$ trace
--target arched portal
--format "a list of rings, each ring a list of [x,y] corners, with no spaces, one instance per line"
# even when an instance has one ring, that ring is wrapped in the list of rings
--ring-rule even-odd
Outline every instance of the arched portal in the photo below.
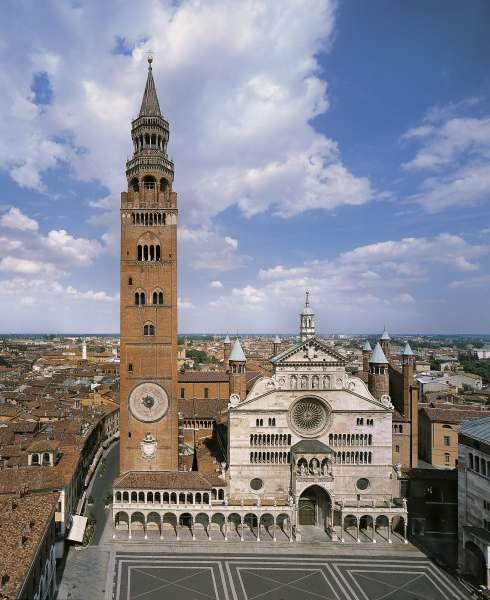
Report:
[[[311,525],[324,529],[331,523],[332,509],[332,504],[329,494],[322,488],[316,485],[313,485],[304,490],[299,499],[298,508],[298,525]]]
[[[480,548],[472,541],[467,541],[465,544],[465,570],[470,580],[477,586],[483,585],[487,585],[487,574],[486,576],[487,567],[485,562],[485,558]]]

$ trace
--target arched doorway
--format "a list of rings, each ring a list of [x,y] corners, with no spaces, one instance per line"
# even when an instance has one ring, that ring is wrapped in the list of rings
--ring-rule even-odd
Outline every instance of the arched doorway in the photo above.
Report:
[[[324,529],[331,524],[332,504],[329,494],[321,487],[314,485],[304,490],[299,499],[298,508],[298,524],[315,526]]]
[[[465,545],[465,570],[470,580],[476,585],[487,585],[486,566],[485,558],[480,548],[472,541],[468,541]]]

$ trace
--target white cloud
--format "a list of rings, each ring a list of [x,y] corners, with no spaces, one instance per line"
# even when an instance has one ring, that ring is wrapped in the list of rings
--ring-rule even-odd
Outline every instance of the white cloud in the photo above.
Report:
[[[278,265],[274,267],[267,269],[260,269],[258,275],[260,279],[270,279],[289,278],[304,275],[308,273],[309,269],[305,267],[299,267],[287,268],[282,265]]]
[[[163,110],[172,127],[169,149],[176,162],[176,188],[188,202],[183,218],[195,227],[235,203],[248,215],[270,210],[285,218],[313,208],[329,210],[343,204],[362,204],[372,198],[371,182],[348,171],[336,142],[312,129],[311,119],[328,109],[327,84],[321,77],[316,55],[329,49],[333,37],[336,1],[328,0],[269,0],[258,4],[253,0],[197,3],[190,0],[175,2],[153,2],[147,11],[141,11],[131,4],[120,6],[116,14],[98,3],[42,7],[47,22],[56,23],[56,37],[50,27],[37,28],[36,11],[20,11],[19,18],[33,34],[32,45],[39,50],[28,56],[13,27],[4,31],[5,41],[18,60],[4,65],[3,77],[10,82],[0,106],[4,118],[0,124],[0,163],[20,185],[42,190],[45,171],[66,161],[79,179],[101,181],[110,191],[101,209],[111,211],[108,240],[116,241],[119,193],[125,186],[124,163],[130,144],[130,119],[136,114],[144,85],[146,49],[152,48],[155,57],[153,68]],[[36,106],[30,88],[32,76],[41,70],[48,74],[54,93],[52,104],[42,107]],[[133,40],[135,47],[132,57],[111,54],[116,36]]]
[[[224,236],[210,227],[204,226],[197,228],[191,228],[183,226],[179,228],[178,236],[182,247],[182,254],[181,259],[186,266],[190,266],[197,270],[208,270],[218,272],[222,272],[237,269],[241,267],[249,260],[248,256],[238,254],[238,241],[230,236]]]
[[[414,140],[421,144],[414,157],[402,166],[407,171],[412,172],[433,173],[422,180],[419,192],[411,196],[411,200],[420,203],[430,212],[438,212],[453,206],[471,205],[487,200],[490,195],[490,117],[472,118],[456,117],[450,112],[435,124],[426,124],[408,131],[401,137],[405,140]]]
[[[12,207],[5,213],[4,213],[0,219],[0,226],[10,229],[14,229],[24,231],[38,231],[38,223],[33,219],[24,214],[21,210],[16,207]]]
[[[221,281],[217,280],[214,280],[210,282],[209,287],[215,289],[219,289],[223,288],[223,285]]]
[[[396,300],[404,304],[410,304],[415,302],[415,299],[412,294],[406,292],[397,296]]]
[[[0,260],[0,270],[5,271],[28,275],[42,273],[53,274],[55,271],[55,267],[51,264],[39,261],[23,259],[11,256],[8,256]]]
[[[177,303],[179,309],[189,309],[194,308],[194,305],[190,299],[184,298],[179,297]]]
[[[225,236],[224,241],[234,250],[236,250],[238,247],[238,240],[235,239],[228,236]]]
[[[89,265],[92,261],[102,250],[102,245],[95,240],[91,240],[82,238],[75,238],[64,230],[53,230],[48,233],[47,237],[42,238],[42,243],[46,248],[59,254],[74,264]]]
[[[211,330],[231,330],[238,325],[242,331],[297,331],[298,314],[304,302],[304,289],[310,289],[312,305],[317,314],[318,331],[323,332],[334,330],[361,331],[372,330],[382,326],[384,319],[391,324],[416,323],[423,319],[427,302],[439,302],[438,298],[427,300],[428,291],[447,289],[447,283],[454,274],[472,272],[479,268],[479,259],[490,253],[490,246],[471,244],[460,236],[442,234],[434,237],[406,238],[359,246],[329,259],[314,260],[296,265],[281,264],[267,269],[259,269],[256,279],[250,277],[246,286],[234,286],[231,291],[207,302],[205,307],[196,304],[193,314],[199,315],[201,310],[206,312],[206,320]],[[483,284],[486,279],[482,278],[477,284]],[[457,282],[451,287],[460,287]]]

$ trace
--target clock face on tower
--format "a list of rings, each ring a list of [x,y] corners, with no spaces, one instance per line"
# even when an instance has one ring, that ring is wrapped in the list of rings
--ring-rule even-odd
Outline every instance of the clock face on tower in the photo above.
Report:
[[[167,393],[163,387],[153,382],[145,382],[137,385],[131,392],[129,396],[129,405],[131,412],[136,419],[143,422],[151,422],[159,420],[167,413],[169,402]]]

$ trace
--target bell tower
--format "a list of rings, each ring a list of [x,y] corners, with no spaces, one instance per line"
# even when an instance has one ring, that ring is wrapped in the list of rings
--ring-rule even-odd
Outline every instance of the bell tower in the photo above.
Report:
[[[132,157],[126,162],[127,191],[121,193],[120,317],[120,472],[178,470],[177,365],[177,194],[171,190],[174,177],[174,165],[167,155],[169,125],[161,113],[152,72],[152,58],[148,58],[148,71],[146,84],[139,114],[132,122],[131,135],[134,149]]]

